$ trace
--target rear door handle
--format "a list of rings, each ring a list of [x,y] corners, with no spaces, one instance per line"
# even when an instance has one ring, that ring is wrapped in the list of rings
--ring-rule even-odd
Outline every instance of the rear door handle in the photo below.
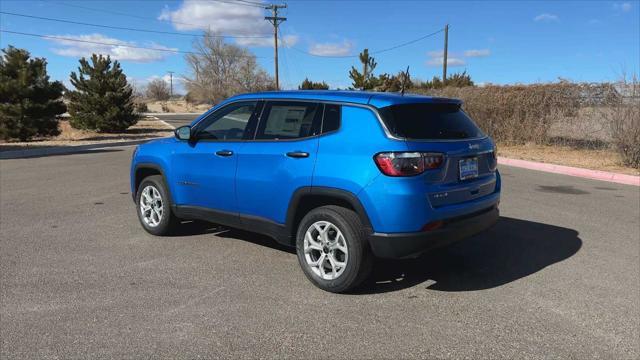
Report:
[[[295,151],[293,152],[288,152],[287,151],[286,156],[293,158],[305,158],[309,157],[309,152]]]
[[[220,150],[215,153],[215,154],[219,156],[226,157],[232,156],[233,155],[233,151],[227,150]]]

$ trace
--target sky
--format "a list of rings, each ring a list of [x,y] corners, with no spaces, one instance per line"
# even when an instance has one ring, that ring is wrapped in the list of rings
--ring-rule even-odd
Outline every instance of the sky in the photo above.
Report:
[[[429,79],[442,74],[443,28],[449,23],[448,73],[467,71],[476,83],[512,84],[556,81],[560,78],[583,82],[615,81],[624,73],[640,73],[640,1],[511,1],[367,1],[289,0],[280,14],[288,19],[281,24],[280,69],[281,88],[294,89],[306,77],[315,81],[325,81],[333,88],[346,88],[352,85],[347,73],[352,66],[361,67],[356,55],[367,47],[378,63],[374,74],[396,73],[409,67],[413,79]],[[246,47],[258,57],[258,63],[270,74],[274,73],[273,46],[273,27],[263,18],[270,13],[256,3],[267,3],[260,0],[148,0],[144,1],[0,0],[0,30],[55,37],[59,39],[0,32],[0,47],[13,46],[26,49],[34,56],[47,58],[50,78],[62,81],[69,87],[69,72],[77,70],[79,58],[94,53],[108,54],[119,60],[129,79],[140,87],[154,78],[168,78],[167,71],[173,71],[176,92],[183,92],[180,78],[191,75],[183,54],[173,51],[193,51],[193,43],[204,30],[210,29],[222,35],[233,35],[224,41]],[[171,34],[96,27],[87,25],[92,24],[166,32]],[[43,17],[86,24],[73,24],[34,18]],[[161,49],[165,51],[125,47],[121,45]],[[387,51],[377,52],[410,42],[410,44]],[[109,44],[104,45],[70,40],[79,40]]]

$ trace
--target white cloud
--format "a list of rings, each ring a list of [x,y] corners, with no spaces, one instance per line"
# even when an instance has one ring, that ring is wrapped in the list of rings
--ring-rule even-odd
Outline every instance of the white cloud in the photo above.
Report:
[[[427,60],[426,64],[433,67],[438,67],[444,64],[444,50],[438,50],[436,51],[430,51],[426,54],[431,58]],[[447,58],[447,66],[453,67],[464,66],[466,62],[449,51]]]
[[[166,74],[162,76],[157,75],[153,75],[142,80],[141,83],[146,84],[147,84],[152,81],[157,79],[161,79],[162,80],[168,84],[170,84],[171,80],[171,76],[168,74]],[[180,75],[174,74],[173,73],[173,77],[172,81],[174,85],[174,86],[179,83],[183,82],[184,80]]]
[[[485,57],[490,55],[490,50],[488,49],[471,49],[465,51],[464,54],[465,57]]]
[[[311,46],[309,50],[311,54],[322,56],[344,56],[350,54],[353,48],[353,44],[350,40],[345,40],[341,43],[318,43]]]
[[[208,30],[225,35],[239,35],[235,40],[239,45],[257,47],[273,47],[273,26],[264,19],[265,9],[259,7],[247,6],[238,3],[217,1],[206,2],[198,0],[185,0],[176,10],[164,9],[158,18],[160,20],[170,21],[177,30],[187,31],[194,30]],[[289,47],[298,42],[298,36],[286,36],[285,41]]]
[[[629,2],[625,2],[623,3],[614,3],[613,5],[615,10],[620,10],[624,12],[628,12],[631,11],[632,7],[632,4]]]
[[[447,60],[447,66],[452,67],[464,66],[466,64],[464,60],[459,58],[452,57],[448,57]],[[445,57],[442,56],[438,57],[433,57],[426,62],[428,66],[437,67],[442,66],[444,63],[444,58]]]
[[[274,47],[274,41],[273,37],[268,37],[266,38],[236,38],[236,43],[243,46],[252,47]],[[279,36],[278,47],[291,47],[298,43],[299,39],[298,35],[287,35],[283,37]]]
[[[170,52],[128,47],[131,46],[141,46],[174,51],[178,49],[167,47],[153,43],[149,43],[141,45],[134,42],[126,41],[108,37],[102,34],[94,33],[95,34],[77,35],[48,35],[70,40],[47,38],[47,40],[51,41],[62,46],[62,47],[52,49],[53,52],[62,56],[75,57],[90,57],[93,53],[112,56],[111,58],[122,61],[143,62],[150,62],[162,60],[173,53]],[[97,44],[104,43],[110,45]]]
[[[537,15],[533,20],[537,22],[555,22],[559,21],[559,17],[556,15],[555,14],[543,13],[544,14]]]

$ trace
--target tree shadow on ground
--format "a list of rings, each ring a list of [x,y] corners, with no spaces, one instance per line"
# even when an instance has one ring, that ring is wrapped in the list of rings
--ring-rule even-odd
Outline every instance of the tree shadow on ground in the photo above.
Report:
[[[549,266],[562,261],[574,255],[583,246],[576,230],[541,223],[505,217],[501,217],[496,225],[487,231],[474,237],[459,242],[450,246],[429,252],[418,258],[405,260],[377,260],[371,278],[355,292],[360,294],[394,291],[414,286],[430,281],[426,288],[431,290],[448,291],[473,291],[494,288],[533,274]]]
[[[50,146],[42,149],[48,152],[42,153],[33,153],[27,152],[16,154],[9,154],[0,152],[0,160],[17,159],[21,159],[36,158],[56,156],[91,154],[107,153],[120,152],[124,150],[118,149],[92,149],[90,148],[78,150],[79,149],[66,149],[69,147],[62,147]]]

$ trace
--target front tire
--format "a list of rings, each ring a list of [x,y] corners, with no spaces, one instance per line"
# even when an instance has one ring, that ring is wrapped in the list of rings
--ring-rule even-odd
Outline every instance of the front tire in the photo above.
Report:
[[[159,236],[168,235],[175,231],[180,222],[171,211],[171,200],[163,179],[160,175],[152,175],[142,180],[137,190],[136,197],[136,204],[138,217],[143,228],[151,234]]]
[[[308,279],[316,286],[326,291],[338,293],[345,292],[356,287],[366,279],[371,271],[373,259],[360,219],[354,211],[342,207],[330,205],[317,208],[309,212],[299,224],[296,239],[296,247],[299,263]]]

